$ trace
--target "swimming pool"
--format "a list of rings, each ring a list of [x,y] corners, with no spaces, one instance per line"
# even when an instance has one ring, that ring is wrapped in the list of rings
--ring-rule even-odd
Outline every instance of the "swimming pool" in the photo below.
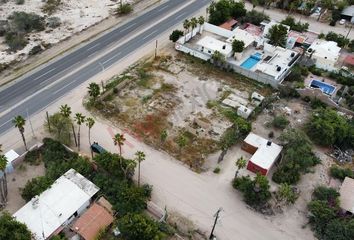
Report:
[[[246,69],[250,69],[260,61],[261,59],[262,54],[258,53],[256,53],[252,55],[241,64],[240,66]]]
[[[318,80],[312,80],[310,84],[310,87],[314,88],[318,88],[321,89],[322,92],[326,94],[331,95],[335,92],[336,88],[333,86],[324,82],[322,82]]]

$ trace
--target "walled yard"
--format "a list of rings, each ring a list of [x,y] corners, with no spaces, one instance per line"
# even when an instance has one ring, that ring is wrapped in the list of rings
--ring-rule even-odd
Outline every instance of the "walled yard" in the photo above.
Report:
[[[127,127],[125,131],[156,147],[165,151],[184,162],[196,170],[203,170],[205,160],[208,155],[219,150],[219,141],[225,131],[233,125],[223,113],[227,107],[220,103],[231,94],[238,97],[246,104],[250,105],[251,94],[256,91],[267,96],[271,92],[270,88],[265,88],[235,74],[223,72],[209,64],[181,54],[170,53],[153,60],[148,60],[137,64],[121,75],[111,80],[106,87],[106,91],[102,96],[103,101],[97,104],[95,109],[115,123]]]

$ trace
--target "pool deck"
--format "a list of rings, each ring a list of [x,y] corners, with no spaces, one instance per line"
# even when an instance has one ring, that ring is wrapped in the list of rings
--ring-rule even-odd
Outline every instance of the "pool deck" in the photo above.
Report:
[[[333,86],[335,87],[335,91],[331,94],[332,99],[335,95],[336,96],[337,91],[343,86],[340,84],[339,84],[333,80],[324,77],[318,76],[315,75],[310,73],[306,79],[305,79],[304,83],[306,87],[309,87],[312,80],[317,80]]]

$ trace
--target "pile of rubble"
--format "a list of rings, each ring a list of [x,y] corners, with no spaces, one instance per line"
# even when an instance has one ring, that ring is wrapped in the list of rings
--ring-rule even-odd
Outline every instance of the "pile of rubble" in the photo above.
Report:
[[[349,163],[353,162],[354,149],[350,149],[343,151],[339,148],[338,147],[334,147],[334,149],[329,155],[335,159],[340,163]]]

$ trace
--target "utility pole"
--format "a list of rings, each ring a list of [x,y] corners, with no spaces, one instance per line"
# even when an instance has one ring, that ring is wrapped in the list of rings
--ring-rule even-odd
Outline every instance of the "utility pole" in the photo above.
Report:
[[[220,207],[214,216],[215,218],[213,226],[211,233],[209,237],[209,240],[213,240],[214,238],[214,233],[213,235],[215,228],[216,224],[218,220],[219,216],[220,213],[223,209]]]
[[[157,54],[158,44],[158,40],[156,40],[155,51],[155,57],[154,57],[156,60]]]

